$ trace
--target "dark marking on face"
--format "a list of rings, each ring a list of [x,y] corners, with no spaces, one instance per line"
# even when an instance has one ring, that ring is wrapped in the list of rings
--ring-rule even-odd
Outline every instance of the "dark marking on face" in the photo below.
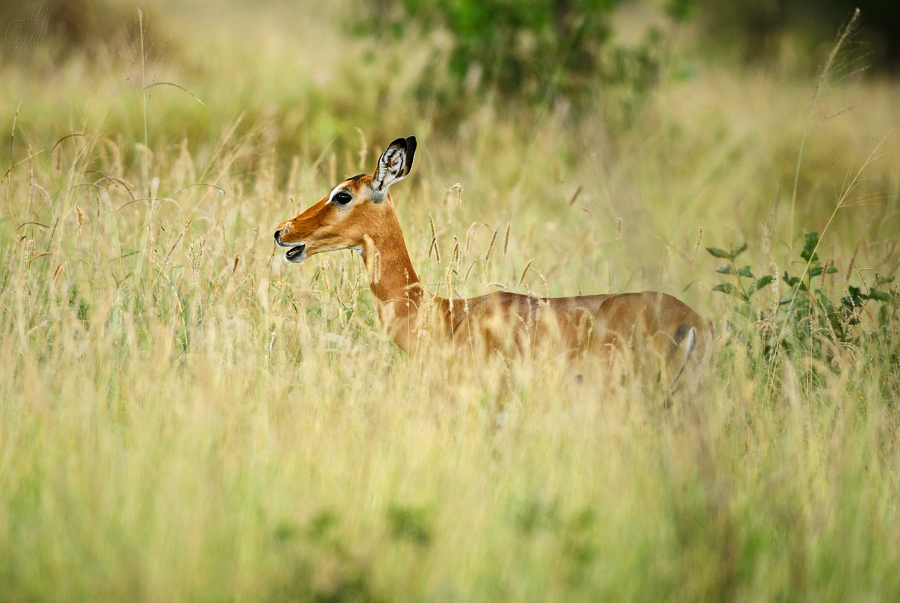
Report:
[[[363,177],[367,175],[365,174],[358,174],[347,179],[347,181],[351,181],[355,182],[362,178]]]

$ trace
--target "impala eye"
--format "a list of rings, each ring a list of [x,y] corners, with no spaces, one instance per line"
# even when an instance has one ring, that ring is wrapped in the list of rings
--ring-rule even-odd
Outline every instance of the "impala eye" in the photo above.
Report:
[[[337,192],[332,198],[332,202],[341,205],[345,205],[352,200],[352,196],[345,192]]]

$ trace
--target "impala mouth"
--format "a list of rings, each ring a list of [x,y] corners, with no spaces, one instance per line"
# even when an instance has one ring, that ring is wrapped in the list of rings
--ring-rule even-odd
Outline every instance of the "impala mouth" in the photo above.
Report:
[[[294,263],[299,263],[307,258],[306,252],[306,245],[304,244],[293,247],[286,252],[284,257],[286,261]]]

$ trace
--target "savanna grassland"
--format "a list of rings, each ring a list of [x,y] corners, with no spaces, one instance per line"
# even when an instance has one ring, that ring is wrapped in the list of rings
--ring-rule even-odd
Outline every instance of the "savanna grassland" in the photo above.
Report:
[[[784,40],[776,58],[749,66],[698,41],[690,24],[676,28],[645,5],[618,14],[617,36],[643,30],[645,18],[659,19],[668,49],[658,80],[646,92],[611,83],[581,99],[512,100],[473,80],[451,103],[437,93],[449,75],[428,65],[446,46],[445,36],[413,33],[391,42],[358,35],[346,22],[349,4],[323,8],[283,4],[201,3],[192,8],[162,1],[122,7],[119,35],[69,48],[49,36],[27,54],[4,47],[0,56],[0,386],[0,601],[359,601],[428,600],[831,601],[900,599],[900,342],[895,276],[900,258],[900,82],[884,75],[857,73],[849,43],[828,63],[831,47]],[[410,134],[420,141],[413,173],[391,189],[413,261],[431,292],[458,297],[503,288],[542,295],[658,290],[678,296],[714,322],[718,339],[704,390],[667,410],[633,380],[610,386],[599,373],[575,382],[562,359],[548,355],[472,364],[439,347],[410,359],[388,340],[379,324],[361,260],[347,251],[314,257],[299,266],[284,262],[271,233],[348,176],[373,169],[379,153],[392,139]],[[716,258],[747,243],[734,265]]]

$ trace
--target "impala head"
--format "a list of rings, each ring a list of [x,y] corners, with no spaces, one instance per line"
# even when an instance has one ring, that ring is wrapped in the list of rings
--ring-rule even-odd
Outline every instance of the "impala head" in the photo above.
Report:
[[[355,176],[337,185],[328,195],[295,218],[281,223],[274,234],[275,241],[279,246],[291,248],[284,254],[287,261],[298,263],[311,256],[319,253],[344,249],[364,249],[366,236],[375,237],[385,221],[393,216],[394,210],[388,191],[390,185],[401,180],[407,176],[412,166],[416,147],[416,137],[395,139],[380,156],[374,173]]]

